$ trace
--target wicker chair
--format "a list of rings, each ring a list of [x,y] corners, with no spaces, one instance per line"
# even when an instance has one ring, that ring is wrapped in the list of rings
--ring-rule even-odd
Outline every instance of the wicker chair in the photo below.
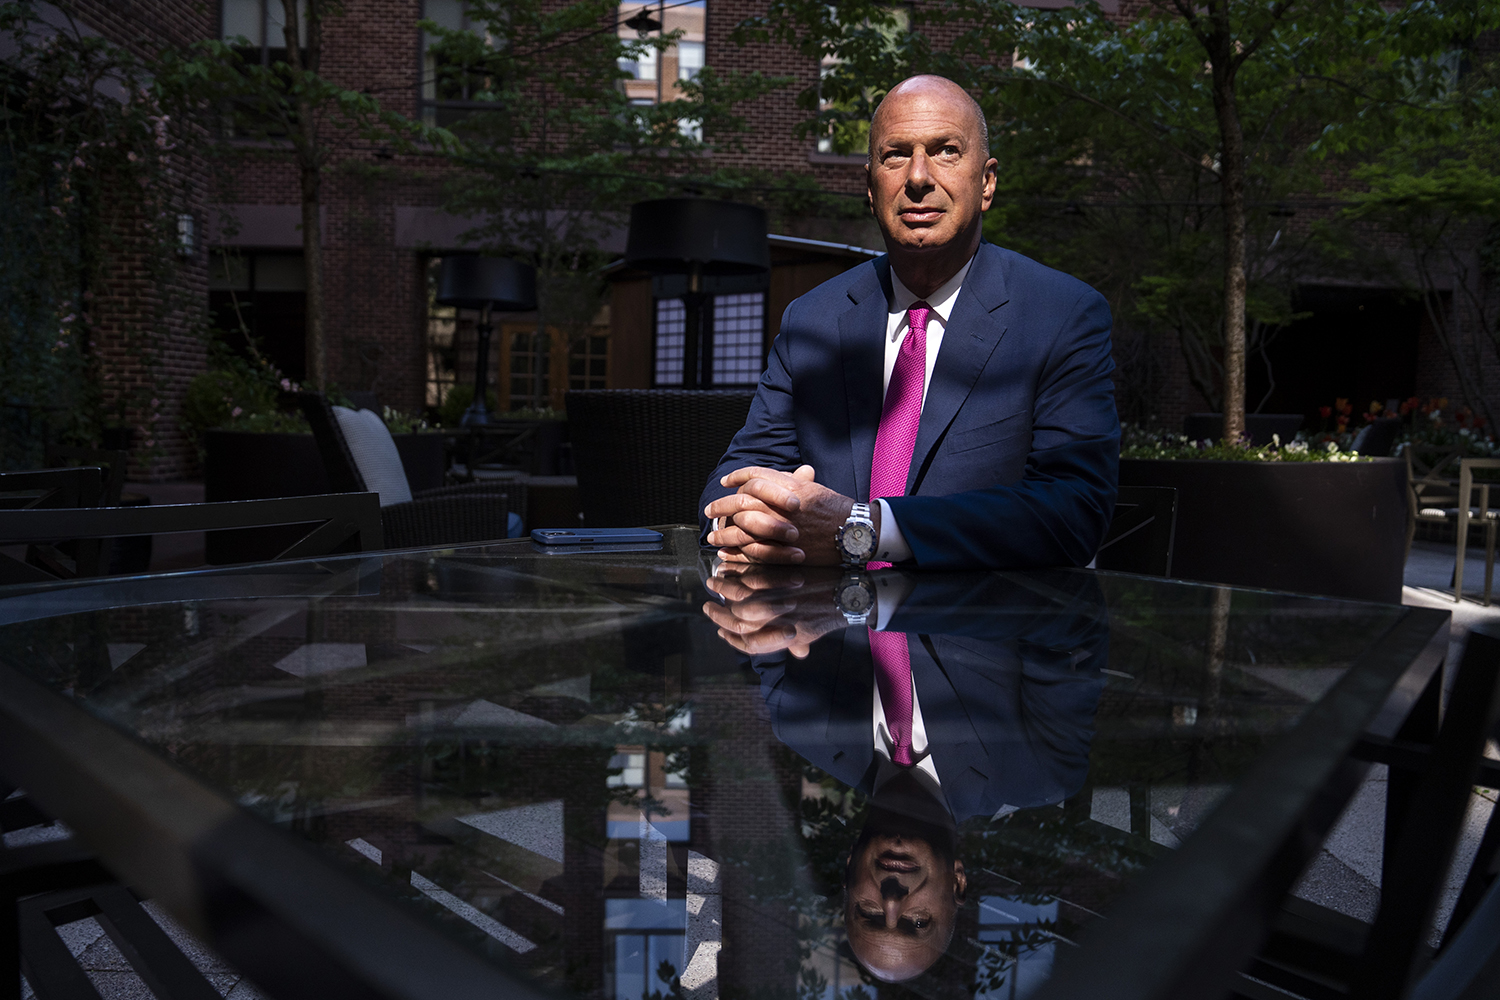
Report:
[[[484,482],[420,491],[408,502],[384,504],[380,509],[386,547],[404,548],[477,543],[515,536],[517,525],[510,516],[513,512],[523,524],[525,519],[524,486],[514,482]],[[343,492],[363,492],[369,488],[331,405],[323,393],[297,392],[283,395],[300,406],[313,431],[332,489]]]
[[[707,480],[747,418],[753,391],[627,390],[588,390],[568,392],[566,402],[581,507],[586,526],[610,527],[697,523],[698,502]]]

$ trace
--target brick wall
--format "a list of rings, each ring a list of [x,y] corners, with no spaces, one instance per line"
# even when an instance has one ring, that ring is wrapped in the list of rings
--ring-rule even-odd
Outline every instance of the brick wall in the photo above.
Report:
[[[119,201],[109,207],[112,226],[123,244],[97,287],[93,289],[94,351],[99,359],[106,412],[122,412],[124,425],[135,431],[130,473],[134,479],[150,481],[181,479],[196,472],[196,449],[181,429],[181,405],[188,382],[205,368],[206,352],[201,332],[207,297],[207,256],[200,240],[209,202],[206,165],[188,142],[181,142],[171,161],[173,190],[164,207],[169,214],[191,213],[199,238],[192,255],[174,258],[164,275],[151,274],[151,235],[145,231],[140,192],[120,192]],[[182,45],[211,31],[209,17],[200,7],[167,0],[78,0],[69,6],[80,22],[116,43],[145,56],[168,44]]]

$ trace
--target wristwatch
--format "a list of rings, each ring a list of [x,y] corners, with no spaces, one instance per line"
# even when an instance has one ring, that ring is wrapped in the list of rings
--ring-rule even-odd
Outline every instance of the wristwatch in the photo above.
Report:
[[[847,567],[857,566],[862,567],[874,557],[877,546],[877,538],[869,504],[854,503],[847,519],[836,533],[835,544],[840,555],[842,564]]]
[[[876,591],[869,573],[861,569],[854,569],[844,575],[840,580],[834,592],[835,604],[851,626],[866,625],[869,618],[876,611]]]

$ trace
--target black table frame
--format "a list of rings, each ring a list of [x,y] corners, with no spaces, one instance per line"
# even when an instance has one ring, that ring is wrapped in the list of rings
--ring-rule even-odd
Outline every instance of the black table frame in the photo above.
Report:
[[[278,830],[199,782],[158,754],[8,664],[0,650],[0,774],[69,826],[112,872],[152,897],[277,1000],[320,1000],[331,995],[414,1000],[450,1000],[470,996],[542,997],[548,992],[360,884],[290,833]],[[1411,607],[1291,729],[1283,734],[1179,851],[1146,871],[1085,938],[1085,947],[1042,988],[1038,998],[1105,997],[1147,1000],[1224,996],[1266,938],[1287,895],[1379,754],[1417,753],[1437,729],[1450,613]],[[1393,769],[1387,829],[1414,792]]]

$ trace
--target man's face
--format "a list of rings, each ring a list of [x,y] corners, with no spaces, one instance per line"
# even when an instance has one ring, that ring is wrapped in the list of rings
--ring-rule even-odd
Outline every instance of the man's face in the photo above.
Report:
[[[859,846],[851,860],[846,900],[846,931],[852,952],[866,968],[883,980],[897,982],[912,978],[930,967],[946,949],[952,937],[956,915],[967,885],[962,861],[946,862],[925,839],[897,834],[876,834]]]
[[[884,100],[875,122],[868,182],[872,208],[891,251],[919,252],[936,250],[958,241],[977,240],[981,214],[990,206],[996,185],[995,161],[981,144],[971,105],[954,84],[926,83],[898,88]]]

